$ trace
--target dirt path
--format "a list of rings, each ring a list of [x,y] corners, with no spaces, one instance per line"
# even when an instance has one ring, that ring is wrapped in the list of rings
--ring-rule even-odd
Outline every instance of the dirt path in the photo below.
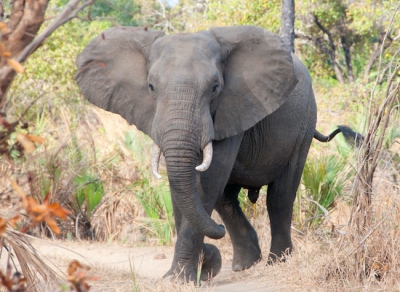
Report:
[[[162,285],[169,286],[160,282],[168,282],[161,279],[163,274],[167,272],[171,264],[173,256],[173,247],[129,247],[121,245],[112,244],[81,242],[58,242],[54,243],[49,241],[36,240],[32,243],[38,250],[42,254],[62,271],[66,271],[66,267],[71,260],[75,259],[92,267],[91,272],[95,275],[100,275],[101,279],[93,284],[91,291],[133,291],[132,275],[130,271],[132,265],[135,270],[136,281],[140,284],[142,281],[147,282],[153,285],[154,291],[175,291],[170,289],[162,290]],[[211,284],[205,283],[200,291],[232,292],[247,291],[251,292],[280,291],[286,291],[273,286],[271,279],[265,282],[260,276],[253,268],[243,272],[235,273],[231,271],[231,261],[224,258],[222,271]],[[265,263],[262,262],[257,265],[260,269],[265,269]],[[158,290],[156,285],[159,285],[161,290]],[[145,287],[139,291],[146,291]]]

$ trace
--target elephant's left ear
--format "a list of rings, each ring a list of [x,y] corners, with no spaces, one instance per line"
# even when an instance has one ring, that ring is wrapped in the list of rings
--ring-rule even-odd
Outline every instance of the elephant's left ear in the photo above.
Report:
[[[224,63],[224,88],[219,98],[218,106],[214,118],[215,139],[218,140],[238,134],[250,128],[280,107],[286,100],[298,81],[295,75],[291,53],[286,48],[280,37],[261,28],[249,26],[240,26],[238,27],[215,27],[210,29],[221,47],[222,58]]]

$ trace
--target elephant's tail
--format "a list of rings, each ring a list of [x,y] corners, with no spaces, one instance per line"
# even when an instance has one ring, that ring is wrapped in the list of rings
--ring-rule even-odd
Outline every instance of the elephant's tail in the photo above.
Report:
[[[322,134],[316,130],[314,130],[314,138],[321,142],[328,142],[332,140],[337,134],[341,132],[344,136],[346,141],[350,146],[354,146],[358,147],[362,145],[364,138],[360,133],[356,132],[353,131],[350,127],[342,125],[339,125],[337,129],[330,134],[330,135],[326,136]]]

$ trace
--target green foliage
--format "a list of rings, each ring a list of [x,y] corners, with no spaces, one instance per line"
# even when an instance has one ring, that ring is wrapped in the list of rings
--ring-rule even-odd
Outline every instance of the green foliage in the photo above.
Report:
[[[335,198],[342,196],[342,192],[346,182],[349,178],[350,174],[344,172],[345,160],[335,155],[331,155],[327,156],[323,156],[317,159],[315,158],[309,158],[305,165],[302,177],[302,184],[304,187],[304,192],[302,195],[298,194],[297,199],[300,200],[307,205],[305,219],[308,226],[315,227],[322,222],[324,217],[332,208]]]
[[[385,148],[387,149],[391,148],[394,143],[400,138],[400,129],[396,127],[392,127],[388,129],[388,134],[386,139],[385,140]],[[395,116],[399,116],[398,112]]]
[[[185,18],[185,30],[194,31],[205,29],[209,29],[210,26],[221,26],[244,25],[255,25],[263,27],[275,32],[278,32],[280,25],[280,1],[276,0],[270,1],[257,0],[253,1],[230,0],[226,1],[210,0],[201,4],[194,0],[188,1],[181,1],[181,6],[184,2],[186,6],[197,7],[203,4],[203,8],[198,10],[192,9],[190,14],[182,17]]]
[[[166,184],[152,186],[148,180],[142,180],[135,184],[138,188],[137,195],[140,202],[145,211],[147,218],[143,218],[142,220],[145,225],[149,227],[150,232],[157,238],[159,244],[164,245],[170,245],[173,234],[174,236],[175,229],[172,204],[169,188]]]
[[[85,203],[86,211],[86,217],[90,220],[91,215],[94,210],[101,200],[105,192],[103,184],[97,177],[97,176],[85,170],[82,175],[77,175],[74,181],[77,185],[77,191],[75,195],[79,210],[83,208],[82,207]]]
[[[245,214],[248,218],[252,217],[256,212],[256,205],[251,203],[251,202],[248,197],[247,192],[242,188],[239,193],[238,198],[241,208]]]
[[[331,35],[336,49],[336,60],[345,76],[348,72],[343,68],[346,68],[345,55],[343,49],[343,40],[347,45],[351,47],[351,54],[353,69],[355,77],[360,76],[368,62],[373,50],[373,46],[378,40],[380,36],[388,25],[397,1],[372,1],[374,0],[362,1],[326,0],[320,1],[300,0],[296,2],[296,20],[295,27],[301,34],[314,39],[320,38],[320,43],[325,43],[326,50],[329,46],[326,41],[327,37],[315,23],[314,16],[317,16],[319,21]],[[335,74],[331,66],[332,65],[327,53],[319,47],[312,41],[307,41],[299,40],[296,48],[304,57],[312,75],[324,78],[335,78]],[[393,55],[393,51],[390,47],[384,59],[388,60]],[[400,20],[397,16],[394,27],[400,27]],[[400,31],[393,31],[393,35],[397,35]]]
[[[103,17],[109,19],[114,19],[119,25],[128,26],[140,26],[140,20],[138,20],[136,16],[140,11],[140,6],[137,1],[129,0],[114,0],[110,1],[106,0],[99,0],[94,2],[94,4],[91,10],[91,17],[96,18]]]
[[[207,20],[213,21],[217,25],[258,25],[264,27],[268,27],[269,30],[277,32],[280,26],[280,1],[261,1],[263,0],[247,1],[234,0],[224,1],[214,1],[208,1]]]
[[[126,133],[124,141],[124,145],[131,151],[136,159],[141,174],[141,178],[131,186],[135,192],[146,214],[147,218],[142,218],[143,223],[147,227],[151,234],[157,238],[159,244],[163,245],[167,245],[171,244],[171,240],[175,232],[175,226],[174,222],[172,201],[169,188],[166,182],[162,180],[156,183],[151,181],[152,175],[151,171],[146,167],[148,164],[149,151],[151,143],[150,139],[137,131],[131,130]]]

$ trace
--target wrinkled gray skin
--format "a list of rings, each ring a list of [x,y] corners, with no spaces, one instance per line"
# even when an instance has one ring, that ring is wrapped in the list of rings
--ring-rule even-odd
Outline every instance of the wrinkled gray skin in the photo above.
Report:
[[[239,207],[238,194],[242,187],[258,190],[261,186],[268,185],[267,204],[272,236],[269,258],[271,262],[293,249],[290,230],[293,204],[308,151],[315,132],[316,120],[316,107],[309,73],[303,64],[286,50],[280,38],[258,27],[217,27],[203,32],[163,36],[162,32],[141,28],[121,27],[107,30],[89,44],[77,59],[78,69],[76,80],[84,95],[94,104],[106,110],[119,114],[153,139],[165,156],[178,236],[172,267],[166,276],[177,273],[186,280],[195,280],[198,267],[199,253],[205,252],[201,275],[202,279],[215,276],[221,268],[221,257],[217,247],[204,243],[204,235],[216,239],[224,237],[225,227],[216,224],[209,216],[214,209],[219,213],[231,237],[234,251],[233,270],[237,271],[249,268],[261,259],[261,253],[256,232]],[[194,168],[202,162],[202,150],[211,140],[214,152],[210,167],[204,172],[197,172]]]

